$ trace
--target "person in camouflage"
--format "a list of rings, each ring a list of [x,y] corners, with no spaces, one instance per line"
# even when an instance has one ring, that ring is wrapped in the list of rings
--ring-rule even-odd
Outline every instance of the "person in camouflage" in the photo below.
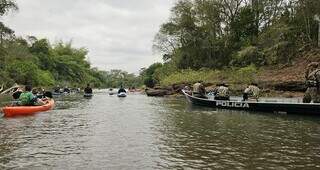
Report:
[[[229,90],[228,85],[227,85],[224,83],[221,83],[217,84],[215,89],[213,90],[214,96],[214,100],[230,100],[230,94]]]
[[[206,95],[206,91],[202,81],[199,81],[193,85],[193,88],[192,95],[199,98],[207,98]]]
[[[314,102],[315,103],[320,103],[320,72],[319,63],[317,62],[311,62],[307,67],[306,74],[305,72],[306,83],[307,89],[303,98],[303,102],[306,103]]]
[[[259,97],[260,91],[260,90],[257,84],[256,83],[252,83],[244,90],[243,97],[243,101],[249,100],[253,100],[258,101],[260,96]]]

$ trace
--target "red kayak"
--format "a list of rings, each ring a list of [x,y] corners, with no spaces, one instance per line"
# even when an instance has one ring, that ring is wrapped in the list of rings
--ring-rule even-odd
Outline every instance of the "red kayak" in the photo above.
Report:
[[[2,108],[3,114],[4,112],[4,117],[8,117],[21,116],[31,115],[38,112],[42,112],[50,110],[54,107],[54,101],[55,100],[51,99],[44,105],[38,106],[7,106]]]

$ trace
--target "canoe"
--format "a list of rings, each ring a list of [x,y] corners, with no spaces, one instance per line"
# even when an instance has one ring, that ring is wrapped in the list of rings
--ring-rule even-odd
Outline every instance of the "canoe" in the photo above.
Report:
[[[91,97],[93,97],[93,93],[86,93],[85,92],[84,97],[90,98]]]
[[[120,93],[118,93],[117,96],[120,97],[126,97],[128,95],[126,93],[122,92]]]
[[[278,102],[274,102],[252,101],[230,100],[221,100],[205,99],[196,97],[189,94],[186,91],[182,90],[182,91],[186,98],[188,102],[189,102],[194,105],[204,106],[208,107],[225,109],[240,110],[254,111],[265,112],[279,113],[292,114],[305,114],[320,115],[320,104],[316,103],[300,103]]]
[[[44,105],[40,106],[6,106],[2,108],[3,114],[4,112],[4,117],[8,117],[21,116],[31,115],[36,113],[38,112],[42,112],[50,110],[54,107],[54,103],[55,103],[53,99],[49,100],[48,99],[48,103]]]

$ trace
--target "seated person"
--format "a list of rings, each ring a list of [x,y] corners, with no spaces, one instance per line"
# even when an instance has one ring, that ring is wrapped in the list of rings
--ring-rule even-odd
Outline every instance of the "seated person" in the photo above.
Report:
[[[250,100],[254,100],[258,101],[259,97],[260,90],[256,83],[252,83],[244,90],[243,97],[243,101]]]
[[[120,86],[119,91],[118,89],[118,94],[122,93],[126,93],[126,90],[122,87],[124,86]]]
[[[52,99],[53,97],[52,93],[49,91],[45,91],[47,92],[44,92],[43,96],[47,99]]]
[[[18,105],[23,106],[30,106],[43,105],[47,103],[45,100],[38,99],[35,95],[33,95],[31,91],[32,89],[32,87],[28,85],[26,86],[25,87],[25,91],[20,94],[19,99]],[[52,95],[51,96],[52,98]]]
[[[215,89],[213,90],[214,96],[214,100],[230,100],[230,97],[228,85],[227,85],[223,83],[219,84],[217,84]]]
[[[59,85],[57,85],[54,89],[54,93],[61,93],[61,90]]]
[[[37,98],[33,95],[31,91],[32,89],[32,87],[28,85],[26,86],[25,87],[25,91],[20,94],[19,99],[19,105],[24,106],[32,106],[36,104]]]
[[[22,93],[22,90],[19,88],[18,87],[12,95],[13,99],[14,99],[12,103],[13,106],[19,105],[19,98]]]
[[[92,91],[92,87],[91,89],[90,84],[87,84],[87,86],[84,90],[84,93],[88,94],[92,94],[93,92]]]
[[[69,88],[67,87],[66,86],[63,90],[64,93],[70,93],[71,92]]]
[[[192,95],[199,98],[207,98],[206,96],[206,92],[205,88],[202,83],[202,81],[199,81],[193,85],[193,88]]]

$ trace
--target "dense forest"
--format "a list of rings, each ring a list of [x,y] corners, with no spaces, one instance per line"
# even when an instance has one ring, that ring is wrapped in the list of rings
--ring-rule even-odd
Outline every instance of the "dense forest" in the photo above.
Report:
[[[140,78],[134,75],[121,70],[101,71],[96,68],[92,68],[86,59],[88,52],[88,50],[84,48],[73,48],[71,42],[60,42],[53,44],[50,43],[48,39],[39,39],[33,36],[29,36],[25,38],[15,36],[15,32],[0,21],[0,87],[3,83],[7,88],[15,83],[22,84],[30,84],[34,86],[52,86],[56,85],[65,86],[73,86],[80,87],[84,86],[88,83],[95,87],[118,87],[121,85],[128,86],[141,86]],[[18,6],[13,0],[0,0],[0,18],[9,12],[18,11]]]
[[[163,55],[164,64],[156,63],[152,65],[143,72],[145,84],[151,87],[158,83],[162,84],[173,83],[178,79],[185,80],[196,76],[195,80],[207,75],[210,71],[214,75],[220,70],[225,71],[229,71],[230,75],[239,74],[250,74],[256,72],[259,67],[282,64],[289,65],[300,53],[317,47],[318,35],[318,24],[317,17],[320,13],[320,0],[178,0],[171,10],[171,16],[169,20],[162,25],[154,40],[153,48]]]

